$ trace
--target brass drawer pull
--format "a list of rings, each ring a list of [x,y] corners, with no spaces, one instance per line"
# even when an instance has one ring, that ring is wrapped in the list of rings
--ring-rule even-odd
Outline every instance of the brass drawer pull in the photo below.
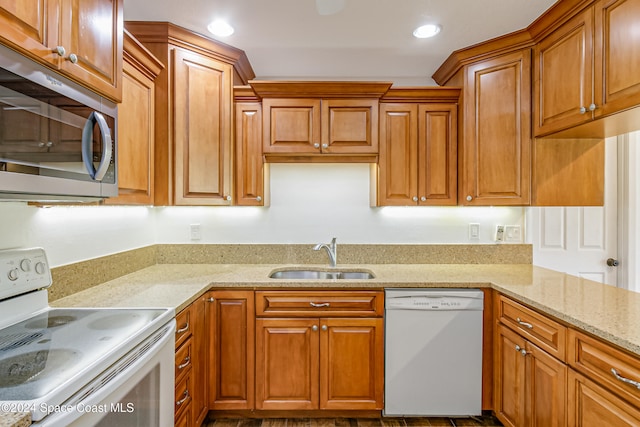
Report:
[[[318,303],[310,302],[310,304],[311,306],[316,308],[329,307],[330,305],[331,304],[327,302],[325,303]]]
[[[178,365],[178,369],[181,370],[188,366],[190,363],[190,356],[187,356],[184,360],[182,364]]]
[[[635,387],[640,390],[640,382],[635,381],[624,377],[618,374],[617,370],[613,368],[612,367],[611,372],[616,379],[620,381],[631,385]]]
[[[176,331],[176,334],[180,334],[185,332],[189,330],[189,323],[187,322],[184,327],[181,328]]]
[[[185,402],[189,397],[189,395],[188,390],[185,390],[183,394],[184,397],[180,400],[176,401],[176,406],[179,406]]]
[[[533,325],[530,323],[525,322],[523,321],[519,318],[516,319],[516,320],[518,324],[525,327],[529,329],[533,329]]]

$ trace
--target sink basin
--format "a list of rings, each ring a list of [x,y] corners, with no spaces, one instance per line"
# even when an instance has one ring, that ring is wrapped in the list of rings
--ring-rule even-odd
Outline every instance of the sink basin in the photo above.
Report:
[[[286,269],[284,270],[276,270],[269,275],[270,278],[281,279],[296,279],[319,280],[345,279],[356,280],[361,280],[372,279],[375,277],[372,272],[361,270],[350,270],[345,271],[341,270],[327,270],[305,269]]]

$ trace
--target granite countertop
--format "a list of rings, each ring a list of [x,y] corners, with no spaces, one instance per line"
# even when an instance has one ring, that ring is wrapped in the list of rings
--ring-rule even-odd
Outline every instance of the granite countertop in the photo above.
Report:
[[[0,427],[26,427],[31,425],[31,413],[13,412],[0,412]]]
[[[487,287],[492,288],[576,327],[586,331],[639,355],[640,351],[640,294],[527,264],[392,264],[342,265],[341,270],[365,269],[374,273],[375,278],[368,280],[295,280],[271,279],[267,276],[274,270],[283,269],[284,265],[258,264],[158,264],[52,302],[53,307],[172,307],[177,313],[209,289],[235,287],[254,289],[267,288],[296,288],[319,289],[425,287]],[[296,265],[287,267],[305,269],[326,267],[315,265]]]

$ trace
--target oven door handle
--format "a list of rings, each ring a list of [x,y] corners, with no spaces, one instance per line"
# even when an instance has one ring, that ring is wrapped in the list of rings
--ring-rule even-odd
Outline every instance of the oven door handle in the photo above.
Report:
[[[111,131],[103,115],[99,112],[93,111],[88,118],[85,124],[82,135],[82,156],[83,162],[91,178],[96,181],[102,181],[108,170],[112,157],[112,144]],[[96,124],[98,125],[102,140],[102,155],[100,163],[96,169],[93,163],[93,129]]]

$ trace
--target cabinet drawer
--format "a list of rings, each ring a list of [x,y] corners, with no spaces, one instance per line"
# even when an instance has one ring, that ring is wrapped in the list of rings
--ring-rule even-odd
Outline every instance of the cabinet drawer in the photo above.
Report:
[[[176,351],[175,356],[175,380],[178,384],[185,375],[186,375],[190,368],[192,363],[192,357],[193,353],[192,346],[192,341],[193,340],[189,339]]]
[[[177,350],[184,341],[191,336],[191,313],[190,308],[187,308],[182,311],[176,316],[176,327],[175,344]]]
[[[533,343],[559,359],[565,361],[566,345],[566,328],[555,321],[499,294],[497,306],[497,317],[500,322],[508,326]]]
[[[183,378],[183,380],[176,385],[175,390],[175,419],[180,418],[185,411],[190,410],[190,405],[192,400],[191,391],[191,377],[192,376],[188,375]]]
[[[280,316],[319,317],[370,317],[382,316],[384,311],[384,297],[383,292],[377,291],[265,291],[256,291],[256,316],[271,316],[276,317]]]
[[[572,368],[604,386],[614,393],[620,396],[634,405],[640,408],[640,360],[597,339],[569,328],[568,335],[568,349],[567,354],[568,362]]]

